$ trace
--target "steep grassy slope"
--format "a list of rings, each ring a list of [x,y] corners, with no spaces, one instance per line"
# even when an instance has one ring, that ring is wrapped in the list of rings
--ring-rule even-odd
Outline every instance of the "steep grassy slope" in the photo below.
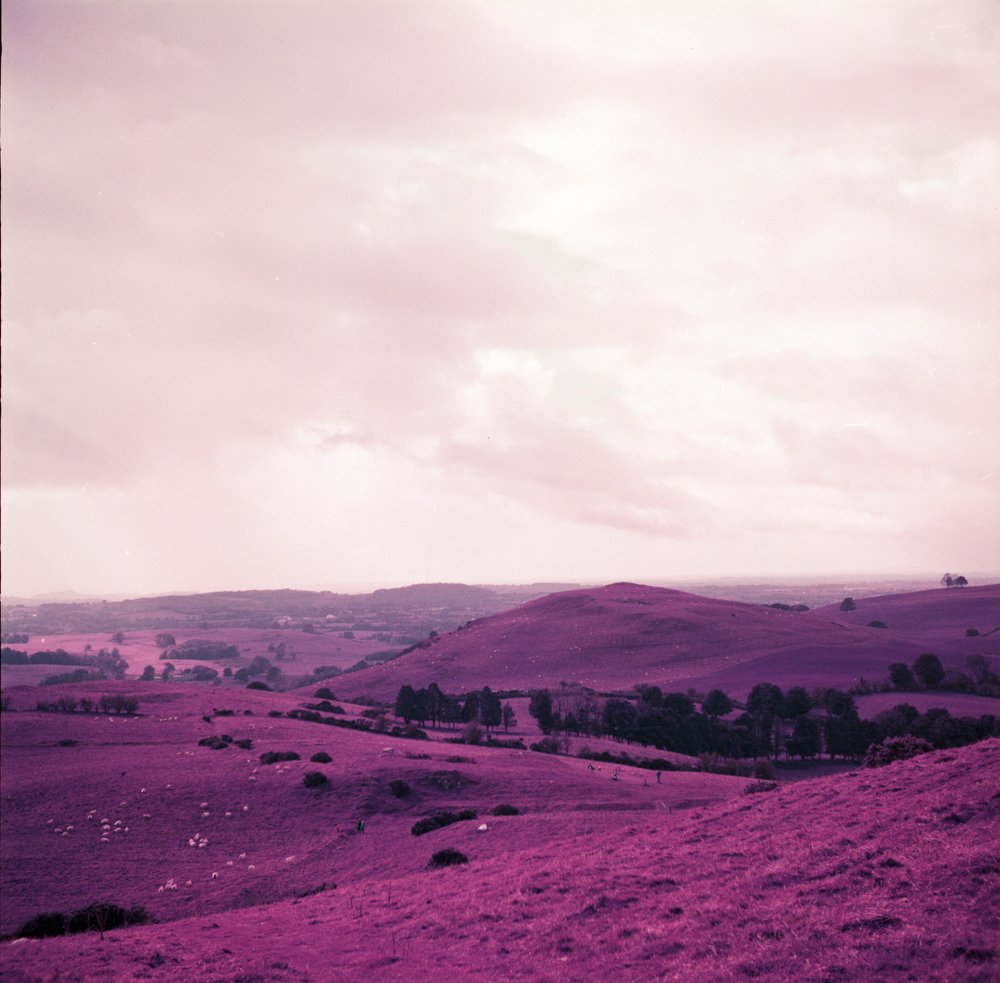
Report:
[[[2,944],[4,979],[13,983],[38,980],[288,981],[453,979],[482,980],[588,981],[605,977],[628,983],[653,979],[797,981],[872,980],[994,980],[1000,963],[1000,779],[1000,742],[995,740],[956,751],[938,752],[882,769],[798,784],[767,794],[745,796],[693,810],[570,813],[557,838],[524,837],[501,853],[491,843],[515,829],[526,817],[490,820],[487,832],[465,823],[411,841],[422,865],[405,858],[391,877],[356,881],[299,899],[111,933]],[[430,854],[445,845],[464,851],[470,865],[433,872],[424,867]]]
[[[392,699],[402,684],[425,685],[432,681],[455,692],[491,685],[494,689],[547,687],[568,679],[602,690],[628,688],[640,681],[675,689],[720,687],[739,696],[761,680],[781,684],[849,686],[861,676],[883,678],[891,661],[910,662],[933,642],[935,651],[946,661],[961,663],[967,654],[994,652],[997,643],[991,638],[971,638],[951,629],[928,637],[940,609],[933,606],[915,631],[883,630],[845,621],[838,611],[796,613],[633,584],[560,592],[473,623],[387,664],[338,680],[338,692]],[[974,617],[961,607],[972,604],[981,619],[981,608],[1000,607],[1000,586],[973,590],[936,593],[951,624]]]

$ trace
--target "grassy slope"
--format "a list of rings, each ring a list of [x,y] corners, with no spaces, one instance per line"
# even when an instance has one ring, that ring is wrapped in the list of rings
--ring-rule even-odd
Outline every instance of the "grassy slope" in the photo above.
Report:
[[[889,624],[906,620],[896,610],[929,608],[913,630],[866,628],[875,613],[846,621],[838,611],[795,613],[638,585],[620,584],[555,594],[481,620],[383,666],[375,667],[337,681],[338,693],[393,698],[403,682],[421,686],[433,681],[454,692],[490,685],[495,689],[551,686],[567,679],[603,690],[628,688],[641,681],[677,690],[719,687],[743,696],[755,682],[770,681],[785,686],[794,684],[848,686],[862,676],[883,678],[891,661],[909,662],[931,645],[947,664],[961,664],[968,654],[994,652],[995,638],[968,638],[954,626],[985,617],[982,610],[1000,610],[1000,586],[922,593],[914,603],[902,597],[864,600]],[[934,593],[933,604],[923,594]]]
[[[488,821],[492,829],[478,834],[473,823],[449,828],[409,842],[392,876],[342,881],[339,888],[297,900],[112,933],[2,945],[5,981],[60,980],[327,980],[444,978],[478,980],[543,980],[756,979],[765,981],[902,980],[990,980],[1000,965],[1000,855],[1000,741],[955,751],[937,752],[889,767],[794,785],[770,794],[740,797],[692,811],[598,811],[551,816],[561,835],[542,837],[537,824],[526,837],[516,832],[531,816]],[[426,856],[444,845],[464,850],[473,861],[466,867],[426,872]],[[494,841],[510,837],[510,848],[498,851]],[[303,830],[302,849],[315,845]]]

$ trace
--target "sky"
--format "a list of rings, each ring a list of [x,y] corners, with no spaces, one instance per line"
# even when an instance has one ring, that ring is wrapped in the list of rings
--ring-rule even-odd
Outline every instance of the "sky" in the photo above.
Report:
[[[656,581],[703,577],[1000,571],[1000,50],[1000,7],[992,0],[731,0],[410,0],[5,1],[3,15],[2,586],[5,596],[72,590],[94,594],[292,587],[339,589],[424,582]]]

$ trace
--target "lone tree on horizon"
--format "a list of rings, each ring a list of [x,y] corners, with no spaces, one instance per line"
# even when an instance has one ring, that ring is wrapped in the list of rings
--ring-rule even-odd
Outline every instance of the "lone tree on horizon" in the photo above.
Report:
[[[950,573],[945,573],[940,580],[941,584],[947,588],[956,587],[963,587],[968,585],[968,581],[967,578],[961,575],[954,576]]]

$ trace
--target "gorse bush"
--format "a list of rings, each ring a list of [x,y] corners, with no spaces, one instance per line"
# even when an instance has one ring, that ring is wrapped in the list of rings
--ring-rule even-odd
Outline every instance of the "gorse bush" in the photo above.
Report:
[[[477,812],[468,808],[459,812],[440,812],[420,820],[411,827],[412,835],[419,836],[450,825],[460,821],[472,820],[477,818]]]
[[[455,865],[459,865],[468,863],[468,857],[464,854],[457,850],[452,848],[447,848],[434,853],[430,861],[430,866],[436,869]]]
[[[291,751],[269,751],[261,754],[258,758],[262,764],[268,765],[284,761],[300,760],[300,756],[297,752]]]
[[[322,787],[329,784],[329,780],[324,773],[317,771],[310,771],[305,774],[303,778],[303,785],[307,788],[313,789]]]
[[[316,763],[331,763],[333,759],[327,752],[321,751],[311,755],[310,761]]]
[[[499,804],[493,810],[493,816],[514,816],[520,814],[520,810],[515,806],[508,804]]]

